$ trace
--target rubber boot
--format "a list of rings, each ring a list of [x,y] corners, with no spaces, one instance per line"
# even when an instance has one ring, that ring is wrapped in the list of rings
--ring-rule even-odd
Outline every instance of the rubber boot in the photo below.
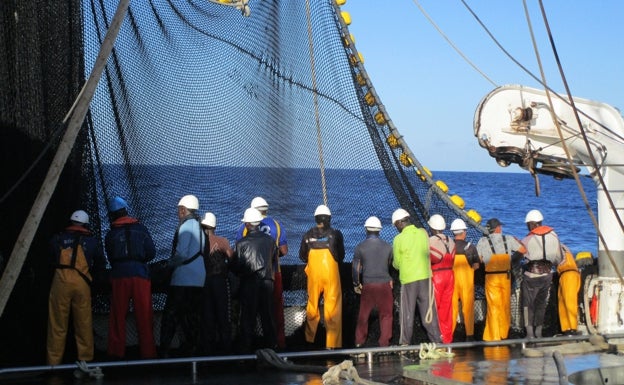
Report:
[[[540,326],[536,326],[535,331],[535,335],[537,338],[541,338],[542,336],[542,330],[543,326],[541,324]]]
[[[526,338],[532,339],[535,338],[534,330],[533,326],[526,325]]]

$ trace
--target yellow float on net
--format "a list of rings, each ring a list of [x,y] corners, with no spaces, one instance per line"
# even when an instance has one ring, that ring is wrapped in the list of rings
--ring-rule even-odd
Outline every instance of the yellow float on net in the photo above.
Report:
[[[344,6],[342,5],[346,4],[346,0],[336,0],[336,4],[339,6]]]
[[[390,134],[387,138],[386,140],[388,145],[391,147],[389,148],[395,149],[399,147],[399,141],[397,137],[394,134]]]
[[[361,86],[365,86],[366,84],[366,78],[361,74],[357,74],[356,76],[356,80],[359,85]]]
[[[432,173],[428,168],[423,166],[423,172],[430,177],[432,177]],[[425,176],[421,173],[421,170],[417,170],[417,175],[420,177],[421,181],[425,181],[426,180]]]
[[[481,223],[482,218],[480,214],[475,210],[473,209],[471,209],[466,212],[467,216],[477,223]]]
[[[413,162],[409,155],[402,153],[399,158],[400,161],[404,166],[408,167],[413,166]]]
[[[462,197],[458,195],[452,195],[450,198],[451,201],[462,210],[465,208],[465,203]]]
[[[386,120],[382,112],[377,112],[374,116],[375,121],[380,125],[384,125],[386,124]]]
[[[443,182],[444,181],[439,180],[434,183],[445,193],[447,193],[449,190],[448,186]]]
[[[370,91],[365,94],[364,98],[367,105],[372,106],[374,105],[376,101],[375,98],[371,92],[372,91]]]
[[[351,23],[351,18],[350,14],[346,11],[341,11],[341,16],[344,21],[346,25],[350,25]]]

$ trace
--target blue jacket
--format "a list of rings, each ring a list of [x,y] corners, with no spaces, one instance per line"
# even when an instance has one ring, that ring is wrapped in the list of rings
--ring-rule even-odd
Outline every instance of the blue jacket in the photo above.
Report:
[[[124,216],[117,219],[111,224],[111,228],[105,238],[105,247],[109,263],[112,265],[111,278],[138,277],[149,279],[149,272],[146,264],[155,258],[155,246],[152,238],[147,228],[136,219],[128,216]]]

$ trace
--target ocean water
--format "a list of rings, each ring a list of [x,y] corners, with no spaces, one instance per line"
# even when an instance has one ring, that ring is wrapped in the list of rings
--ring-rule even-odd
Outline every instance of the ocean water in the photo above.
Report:
[[[149,168],[136,175],[144,175],[138,182],[142,196],[134,199],[143,201],[143,207],[131,213],[147,225],[156,241],[158,250],[158,258],[166,258],[170,252],[172,239],[177,223],[176,205],[182,195],[196,194],[200,201],[200,214],[210,211],[217,215],[217,234],[228,238],[232,245],[244,211],[254,196],[263,196],[269,203],[269,214],[279,220],[287,234],[290,252],[281,261],[287,264],[299,264],[298,251],[302,234],[314,225],[313,213],[317,205],[322,203],[322,194],[318,184],[309,182],[317,179],[318,170],[304,169],[288,170],[288,179],[296,188],[278,188],[262,183],[268,176],[259,169],[230,168],[218,170],[221,180],[227,181],[218,185],[208,178],[184,183],[175,178],[181,171],[175,167],[155,166],[143,166]],[[491,217],[497,217],[504,223],[503,232],[521,238],[526,235],[525,214],[532,209],[538,209],[544,214],[545,224],[553,227],[563,241],[575,254],[580,251],[589,251],[595,254],[597,250],[597,235],[574,180],[556,180],[549,176],[540,176],[540,195],[536,197],[534,180],[529,173],[434,172],[433,179],[442,181],[449,186],[449,194],[459,194],[466,203],[466,209],[474,209],[483,217],[482,225]],[[390,222],[391,214],[399,206],[381,170],[327,170],[329,207],[332,211],[332,225],[342,231],[345,237],[346,261],[351,261],[354,247],[365,237],[363,223],[369,215],[377,215],[384,226],[380,236],[390,243],[397,232]],[[596,212],[596,190],[594,182],[589,177],[582,177],[582,183],[594,213]],[[197,175],[211,174],[205,170],[197,169]],[[143,200],[151,201],[148,208]]]

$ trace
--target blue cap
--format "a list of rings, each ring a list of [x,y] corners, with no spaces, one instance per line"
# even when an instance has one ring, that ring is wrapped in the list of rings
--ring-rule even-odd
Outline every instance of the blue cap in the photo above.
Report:
[[[109,200],[108,204],[108,208],[110,212],[114,212],[122,209],[126,209],[126,211],[129,207],[127,203],[123,198],[117,196]]]

